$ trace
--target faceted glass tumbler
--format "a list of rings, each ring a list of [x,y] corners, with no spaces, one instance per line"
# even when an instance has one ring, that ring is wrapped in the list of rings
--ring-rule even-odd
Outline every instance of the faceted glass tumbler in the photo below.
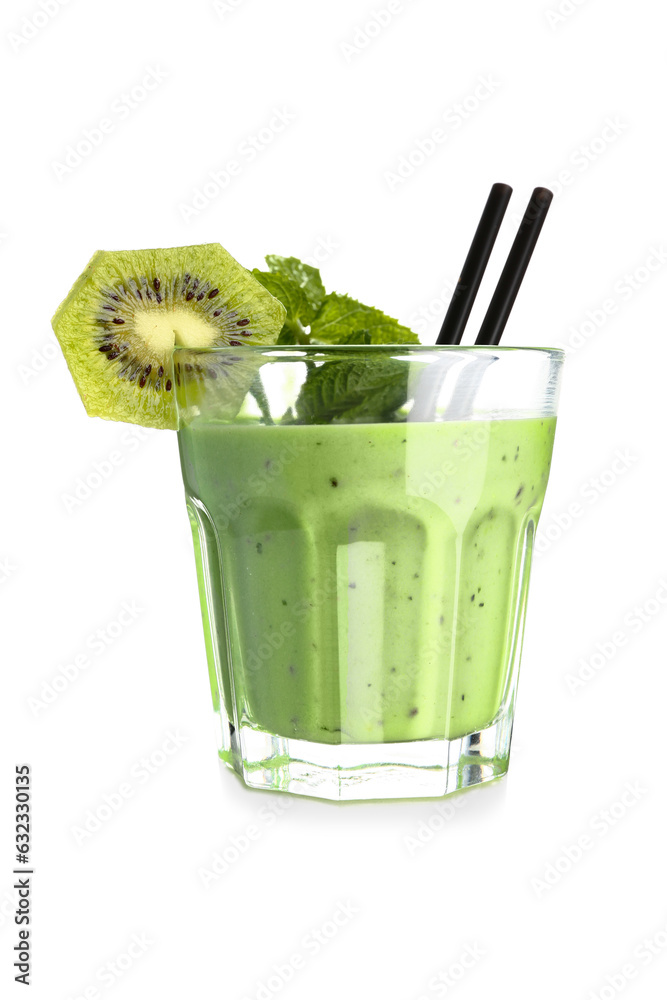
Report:
[[[503,775],[508,767],[533,541],[547,483],[554,438],[562,352],[543,349],[308,345],[176,351],[180,455],[194,543],[214,710],[218,723],[220,757],[250,785],[335,800],[438,796]]]

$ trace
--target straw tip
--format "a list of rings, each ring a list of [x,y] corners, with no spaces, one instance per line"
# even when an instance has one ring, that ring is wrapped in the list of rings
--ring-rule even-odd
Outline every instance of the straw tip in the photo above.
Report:
[[[535,200],[543,204],[550,204],[553,198],[553,193],[550,189],[543,187],[536,187],[533,192],[532,197]]]

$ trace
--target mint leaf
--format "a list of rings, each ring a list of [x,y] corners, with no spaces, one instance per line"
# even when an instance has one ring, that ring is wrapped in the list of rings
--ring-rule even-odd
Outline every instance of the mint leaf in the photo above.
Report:
[[[276,255],[267,255],[265,259],[271,272],[287,277],[296,283],[303,291],[310,306],[310,312],[300,317],[303,326],[309,325],[322,305],[326,294],[324,286],[318,269],[302,262],[297,257],[284,257]]]
[[[371,335],[369,331],[365,329],[351,332],[342,336],[337,342],[337,344],[348,345],[371,345]]]
[[[295,344],[308,342],[308,337],[304,328],[310,321],[313,315],[311,307],[305,292],[296,281],[287,275],[271,272],[264,272],[254,269],[252,274],[261,284],[285,306],[287,313],[284,324],[278,339],[278,343]]]
[[[311,325],[311,336],[316,340],[326,343],[341,343],[343,337],[361,330],[367,330],[370,334],[372,344],[419,343],[418,337],[408,328],[402,325],[398,321],[387,316],[379,310],[362,304],[348,296],[332,293],[326,297],[320,310]]]
[[[308,342],[308,338],[307,335],[303,334],[303,339],[299,339],[301,335],[298,331],[296,327],[286,322],[283,327],[276,342],[279,345],[295,345]]]
[[[310,368],[296,402],[296,413],[299,422],[311,424],[324,424],[336,420],[343,422],[385,422],[392,419],[396,410],[407,400],[409,363],[390,358],[356,360],[329,361],[323,366]]]
[[[309,310],[309,304],[305,293],[297,283],[288,276],[271,272],[263,272],[258,269],[254,269],[252,274],[268,291],[282,302],[287,311],[286,321],[294,322],[301,319]]]

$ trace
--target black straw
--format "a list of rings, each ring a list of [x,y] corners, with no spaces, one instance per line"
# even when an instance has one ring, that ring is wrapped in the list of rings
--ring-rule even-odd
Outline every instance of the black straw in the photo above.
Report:
[[[506,184],[496,183],[492,187],[451,300],[436,343],[440,345],[458,345],[460,342],[512,193],[512,188]]]
[[[538,187],[534,190],[512,246],[510,252],[476,340],[476,345],[497,345],[504,330],[553,198],[553,193],[545,188]]]

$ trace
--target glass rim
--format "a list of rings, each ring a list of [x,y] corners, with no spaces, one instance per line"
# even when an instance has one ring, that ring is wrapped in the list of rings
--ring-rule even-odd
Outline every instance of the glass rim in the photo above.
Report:
[[[480,355],[489,354],[542,354],[562,362],[565,357],[565,350],[561,348],[543,347],[519,347],[499,345],[436,345],[414,344],[309,344],[305,345],[293,344],[261,344],[251,343],[238,346],[200,347],[187,347],[183,345],[174,345],[174,355],[184,351],[191,355],[210,355],[228,352],[237,355],[240,351],[279,357],[285,355],[292,355],[296,361],[304,356],[334,352],[392,352],[421,354],[436,353],[476,353]]]

